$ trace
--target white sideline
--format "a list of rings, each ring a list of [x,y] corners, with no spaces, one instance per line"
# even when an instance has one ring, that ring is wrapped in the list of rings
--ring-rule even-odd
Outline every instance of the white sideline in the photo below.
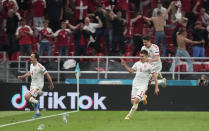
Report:
[[[0,125],[0,128],[3,127],[14,125],[23,123],[32,121],[37,120],[48,118],[58,116],[65,114],[71,114],[69,113],[79,112],[77,111],[69,111],[71,112],[66,112],[58,114],[52,115],[41,117],[34,119],[35,118],[32,119],[21,121],[11,123]]]

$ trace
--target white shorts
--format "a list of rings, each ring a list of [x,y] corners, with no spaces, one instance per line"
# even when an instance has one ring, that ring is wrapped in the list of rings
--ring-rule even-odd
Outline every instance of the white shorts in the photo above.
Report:
[[[29,94],[30,92],[31,96],[36,97],[38,96],[39,92],[41,92],[43,88],[44,87],[35,86],[31,86],[30,89]]]
[[[138,88],[137,87],[133,87],[131,93],[131,98],[132,100],[136,98],[139,98],[137,99],[142,100],[145,93],[146,93],[147,89],[147,87],[143,87],[142,89],[142,87]]]
[[[154,70],[158,78],[158,75],[161,71],[162,70],[162,66],[154,66]],[[153,78],[152,77],[152,73],[149,77],[149,78],[151,82]]]

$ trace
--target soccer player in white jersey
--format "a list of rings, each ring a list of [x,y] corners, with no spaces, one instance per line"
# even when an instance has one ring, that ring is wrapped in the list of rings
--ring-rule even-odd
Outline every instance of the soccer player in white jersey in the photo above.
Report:
[[[24,96],[26,100],[30,102],[34,107],[35,112],[34,117],[34,118],[38,118],[36,117],[40,116],[39,108],[39,104],[37,99],[36,98],[37,96],[42,94],[42,90],[44,85],[44,75],[46,76],[49,82],[51,91],[54,87],[51,77],[43,65],[42,65],[38,62],[39,58],[39,54],[34,52],[34,53],[31,54],[30,61],[31,59],[30,71],[25,74],[21,76],[18,76],[18,79],[23,79],[23,78],[31,76],[31,82],[30,91]]]
[[[150,78],[151,73],[153,77],[155,82],[155,93],[157,96],[159,91],[157,77],[154,69],[151,63],[147,62],[148,54],[149,53],[145,50],[141,50],[140,53],[140,61],[136,62],[131,69],[124,60],[121,60],[121,64],[131,73],[137,72],[136,73],[136,74],[132,84],[131,98],[131,102],[133,105],[130,111],[126,117],[124,118],[127,120],[131,119],[130,118],[137,109],[138,107],[138,103],[141,101],[143,101],[143,98],[145,93],[148,88],[148,82]]]
[[[162,81],[162,85],[165,89],[166,85],[166,79],[162,77],[161,73],[160,73],[162,69],[162,63],[160,58],[160,54],[159,47],[156,45],[151,43],[150,36],[145,36],[141,39],[143,39],[143,43],[144,45],[141,49],[141,50],[145,50],[148,51],[148,62],[152,63],[152,64],[154,67],[154,69],[157,75],[157,77],[161,78],[162,79],[161,83]],[[151,82],[152,78],[151,80],[151,77],[149,82]]]

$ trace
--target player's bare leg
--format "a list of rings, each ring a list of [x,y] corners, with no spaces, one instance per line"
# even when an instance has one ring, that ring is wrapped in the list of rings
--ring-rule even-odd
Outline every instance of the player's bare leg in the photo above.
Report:
[[[162,78],[162,87],[165,88],[166,88],[166,78],[163,77],[161,73],[158,73],[158,76],[161,80]]]
[[[40,116],[39,105],[38,100],[37,100],[29,93],[28,92],[25,96],[25,99],[31,103],[34,107],[34,111],[37,113],[34,114],[34,118],[38,118],[36,117]]]
[[[124,119],[127,120],[131,119],[130,118],[137,109],[138,107],[139,99],[137,98],[135,98],[134,103],[131,109],[128,114]]]

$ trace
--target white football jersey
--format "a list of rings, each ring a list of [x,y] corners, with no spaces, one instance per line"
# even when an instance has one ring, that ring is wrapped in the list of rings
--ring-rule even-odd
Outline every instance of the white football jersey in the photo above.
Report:
[[[149,51],[148,52],[148,59],[152,59],[156,56],[160,56],[160,54],[159,47],[157,45],[153,44],[152,44],[150,48],[148,48],[144,46],[140,49],[143,50]],[[159,61],[153,62],[152,63],[154,66],[155,67],[161,66],[162,67],[161,59],[157,60]]]
[[[147,88],[149,79],[150,79],[150,75],[155,72],[153,67],[152,64],[151,64],[147,62],[141,63],[143,62],[139,61],[135,63],[132,67],[132,70],[133,68],[136,72],[136,73],[135,77],[133,81],[133,85],[132,86],[137,88],[141,87],[143,88]]]
[[[31,80],[31,86],[35,86],[42,87],[44,86],[44,74],[48,72],[47,71],[44,66],[39,63],[38,63],[35,65],[31,64],[30,66]]]

